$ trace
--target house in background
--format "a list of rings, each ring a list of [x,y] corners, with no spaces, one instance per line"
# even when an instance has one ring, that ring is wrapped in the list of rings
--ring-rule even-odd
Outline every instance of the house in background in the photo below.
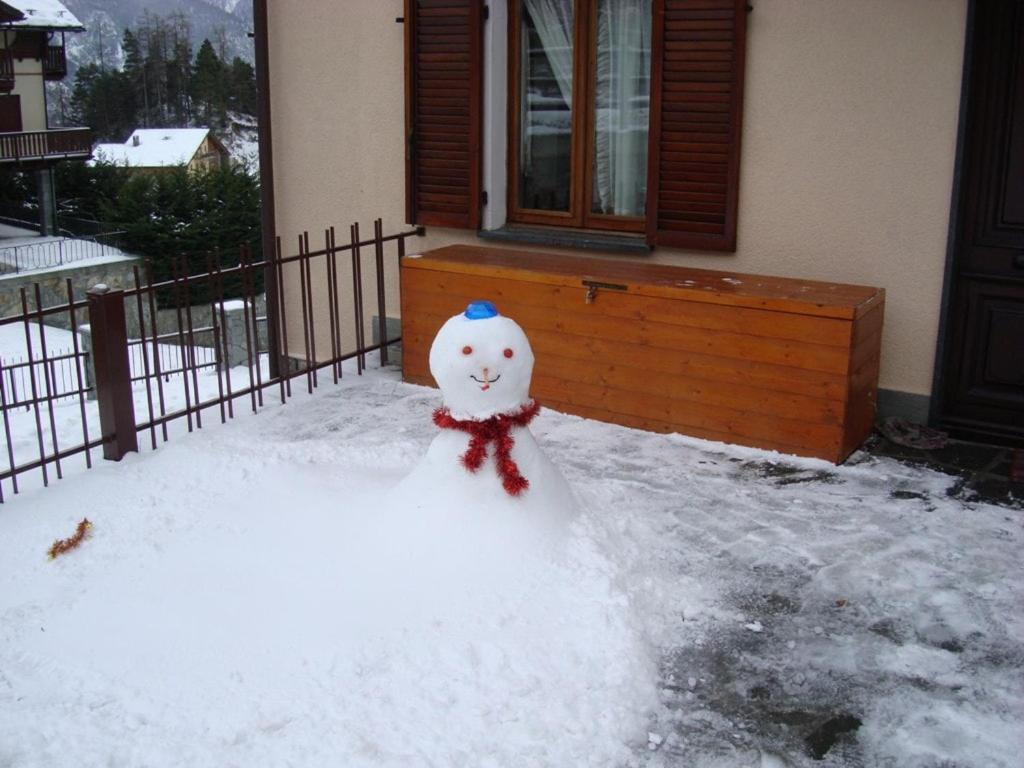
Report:
[[[44,235],[56,233],[56,211],[52,174],[53,164],[66,159],[85,160],[91,155],[91,133],[88,128],[49,129],[44,82],[63,79],[67,74],[65,42],[67,33],[85,31],[78,19],[57,0],[0,0],[0,164],[36,174],[39,192],[40,233]]]
[[[479,248],[500,242],[555,255],[568,272],[586,255],[616,261],[620,266],[657,264],[883,287],[886,291],[878,395],[879,413],[938,425],[961,437],[1024,444],[1024,92],[1024,1],[914,0],[861,2],[786,0],[743,0],[492,0],[398,0],[344,4],[318,0],[287,6],[256,0],[257,49],[264,62],[262,119],[272,140],[264,149],[262,169],[271,229],[285,236],[351,220],[418,223],[428,228],[422,250],[460,243]],[[298,279],[285,276],[286,312],[299,312]],[[397,295],[398,268],[391,269],[389,296]],[[739,423],[750,414],[739,408],[727,417]]]
[[[185,165],[189,170],[216,169],[226,166],[229,161],[229,154],[221,142],[206,128],[157,128],[153,129],[136,129],[125,143],[101,143],[96,145],[93,151],[96,162],[105,162],[138,170],[155,172]]]

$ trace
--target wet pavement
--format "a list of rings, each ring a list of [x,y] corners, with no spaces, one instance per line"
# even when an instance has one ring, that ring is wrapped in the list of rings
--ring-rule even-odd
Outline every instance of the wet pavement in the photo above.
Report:
[[[696,622],[690,643],[683,643],[662,658],[663,702],[674,714],[670,734],[656,733],[650,745],[649,766],[750,766],[754,768],[868,768],[1007,766],[1004,756],[967,743],[952,724],[936,727],[930,707],[949,712],[1001,709],[983,693],[994,680],[1018,680],[1024,667],[1024,645],[1000,624],[999,610],[979,609],[985,595],[948,565],[971,563],[976,578],[985,582],[1000,571],[966,535],[958,544],[954,531],[988,503],[1006,509],[1001,536],[1020,526],[1019,510],[1024,510],[1024,454],[1018,449],[954,441],[935,449],[906,448],[877,433],[844,465],[831,469],[794,461],[713,456],[708,462],[726,462],[736,489],[758,488],[768,506],[787,507],[778,498],[808,499],[823,515],[832,503],[845,508],[852,530],[863,515],[862,557],[836,542],[837,560],[795,549],[791,556],[722,549],[715,568],[703,570],[702,579],[721,578],[723,604],[718,608],[743,617],[737,621]],[[928,469],[950,476],[952,483],[923,482]],[[807,518],[806,539],[828,540],[811,531],[813,518]],[[752,530],[761,536],[767,518],[760,516]],[[927,541],[929,534],[944,529],[943,541]],[[832,535],[844,536],[841,522],[833,522]],[[797,526],[794,541],[806,537]],[[821,578],[832,569],[840,575]]]
[[[978,501],[1024,510],[1024,449],[951,440],[943,448],[925,449],[901,446],[876,431],[857,454],[850,460],[854,463],[864,460],[864,456],[891,457],[909,465],[928,468],[959,477],[958,481],[949,490],[950,495],[966,501]]]

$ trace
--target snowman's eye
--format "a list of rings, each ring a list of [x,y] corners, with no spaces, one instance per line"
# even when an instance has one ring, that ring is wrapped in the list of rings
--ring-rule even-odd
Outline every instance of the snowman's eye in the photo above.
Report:
[[[507,358],[512,358],[514,354],[514,351],[510,348],[506,348],[504,351],[504,356]]]
[[[473,351],[472,347],[467,345],[463,347],[462,352],[465,355],[470,355]]]

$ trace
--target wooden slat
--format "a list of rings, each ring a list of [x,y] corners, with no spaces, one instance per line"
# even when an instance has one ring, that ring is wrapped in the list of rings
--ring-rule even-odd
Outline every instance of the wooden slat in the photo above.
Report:
[[[736,250],[740,136],[746,27],[746,0],[726,0],[707,6],[699,0],[654,0],[652,36],[651,112],[648,155],[647,240],[653,245],[728,251]],[[677,183],[712,182],[720,185],[725,197],[696,208],[679,209],[678,200],[667,195]],[[694,116],[709,111],[721,120],[719,131],[680,128],[679,123],[698,122]],[[719,165],[720,171],[712,178],[692,166]]]
[[[849,394],[845,402],[844,413],[845,432],[839,460],[843,460],[859,446],[871,433],[877,414],[877,388],[880,369],[880,357],[877,346],[871,354],[861,356],[865,359],[850,379]]]
[[[543,403],[547,400],[595,408],[631,417],[652,418],[673,426],[677,432],[691,433],[697,428],[753,440],[773,440],[789,446],[802,446],[820,453],[838,454],[841,434],[838,426],[808,422],[802,418],[789,418],[722,406],[710,407],[704,402],[661,395],[641,393],[553,375],[539,361],[534,371],[531,394]],[[424,378],[429,369],[422,368],[426,358],[411,359],[408,364],[411,375]]]
[[[722,443],[745,445],[765,450],[808,457],[821,457],[803,445],[788,445],[775,440],[759,438],[750,438],[740,441],[735,434],[696,427],[688,427],[685,433],[680,433],[680,426],[648,417],[640,417],[610,412],[602,409],[548,399],[542,406],[559,412],[642,430],[663,433],[674,433]]]
[[[566,403],[549,397],[541,404],[544,408],[567,414],[632,428],[653,432],[682,434],[707,440],[729,444],[739,444],[786,454],[821,458],[821,455],[803,445],[788,445],[777,440],[758,438],[748,438],[741,440],[731,433],[696,427],[686,427],[684,432],[679,425],[646,416],[636,416],[614,412],[576,403]],[[405,380],[411,383],[434,387],[436,386],[429,374],[424,372],[411,371],[403,374]]]
[[[478,0],[405,0],[406,63],[406,213],[408,221],[420,224],[477,229],[480,221],[482,122],[482,2]]]
[[[843,420],[843,402],[759,388],[749,384],[732,381],[728,387],[723,387],[720,380],[663,374],[638,366],[629,366],[604,360],[568,358],[543,345],[534,349],[537,359],[536,370],[546,376],[563,381],[610,388],[633,393],[642,400],[665,397],[700,404],[713,409],[723,408],[838,427]],[[426,349],[429,345],[423,345],[410,352],[409,362],[412,370],[428,370]],[[562,346],[574,342],[573,337],[566,337]]]
[[[647,345],[625,345],[618,341],[575,333],[563,329],[547,330],[533,318],[517,313],[511,315],[527,332],[538,355],[571,360],[593,372],[592,361],[605,361],[636,371],[662,382],[681,380],[706,386],[710,383],[728,389],[734,382],[751,389],[744,391],[744,398],[754,390],[765,391],[764,402],[801,402],[827,421],[826,412],[838,418],[841,412],[822,404],[841,402],[849,395],[846,375],[717,354],[713,351],[694,351],[690,348],[669,349]],[[403,326],[403,334],[411,334],[410,348],[428,347],[437,329],[455,312],[429,310],[423,294],[417,294],[410,305],[411,312]],[[812,400],[822,401],[817,405],[806,405]],[[647,391],[638,384],[635,391]]]
[[[706,354],[844,375],[848,373],[849,355],[847,351],[837,347],[698,328],[688,328],[662,323],[642,321],[626,323],[598,312],[562,312],[555,314],[550,309],[505,301],[506,313],[525,327],[550,327],[564,333],[582,337],[606,339],[625,345],[637,345],[662,350],[662,354],[681,352]],[[420,294],[419,311],[441,315],[450,304],[437,294]]]
[[[535,378],[535,385],[532,391],[543,404],[545,397],[556,401],[598,408],[627,416],[655,418],[677,426],[678,431],[691,434],[696,430],[709,430],[732,435],[735,440],[774,440],[793,446],[801,446],[821,454],[837,455],[839,451],[840,431],[836,428],[722,408],[714,409],[686,401],[652,397],[638,398],[634,394],[614,389],[551,381],[542,375]]]
[[[885,292],[872,287],[720,271],[686,268],[670,265],[578,257],[569,258],[553,254],[465,245],[452,245],[403,261],[403,268],[479,275],[500,280],[506,279],[576,287],[585,279],[626,285],[631,293],[731,306],[740,306],[814,316],[850,319],[861,316],[882,301]]]
[[[560,313],[585,310],[630,322],[648,321],[762,337],[793,340],[848,349],[850,342],[850,324],[842,320],[688,301],[623,292],[600,291],[593,305],[586,304],[587,288],[583,285],[566,287],[512,280],[495,281],[482,276],[424,270],[406,270],[401,290],[434,295],[447,299],[453,314],[463,302],[484,297],[495,302],[501,310],[508,302]]]
[[[684,355],[652,353],[648,347],[626,346],[609,340],[592,337],[572,337],[568,344],[569,335],[561,331],[528,328],[531,342],[536,350],[579,360],[609,359],[658,374],[728,382],[739,381],[767,390],[798,394],[829,400],[844,400],[848,393],[847,380],[843,375],[709,354],[688,352]],[[424,316],[413,302],[409,313],[403,312],[403,335],[407,329],[412,336],[411,345],[424,344],[428,347],[441,323],[458,310],[444,316]]]
[[[845,305],[847,316],[811,314],[744,304],[751,296],[717,290],[723,273],[648,265],[641,284],[611,265],[601,282],[613,282],[616,274],[624,275],[625,292],[604,288],[589,305],[580,278],[583,261],[561,260],[566,270],[538,271],[547,258],[543,255],[468,247],[450,247],[402,262],[403,372],[407,380],[430,384],[428,350],[439,327],[472,299],[489,298],[525,329],[537,358],[532,394],[542,401],[590,418],[841,461],[869,434],[875,414],[885,292],[859,286],[783,281],[774,285],[784,303],[795,305],[792,289],[806,301],[822,300],[832,312]],[[763,295],[773,279],[746,275]],[[700,278],[703,289],[679,287],[694,275]],[[656,289],[648,295],[633,288]]]

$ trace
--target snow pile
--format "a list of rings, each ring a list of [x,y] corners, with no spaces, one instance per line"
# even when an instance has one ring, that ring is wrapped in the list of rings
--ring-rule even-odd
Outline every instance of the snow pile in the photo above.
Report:
[[[5,550],[3,560],[23,571],[4,584],[3,645],[18,655],[4,659],[0,690],[8,716],[0,726],[0,765],[140,764],[173,765],[284,765],[511,765],[523,760],[545,765],[612,765],[626,756],[624,742],[644,728],[644,708],[654,702],[653,672],[638,644],[625,597],[611,585],[608,561],[580,542],[552,544],[558,559],[502,557],[496,540],[479,525],[449,530],[412,525],[404,529],[374,495],[332,494],[296,489],[295,478],[263,470],[260,482],[231,499],[170,501],[163,515],[103,512],[92,498],[75,511],[94,520],[95,534],[74,554],[52,564],[42,561],[35,546],[53,527],[35,526],[18,538],[31,549],[20,558]],[[174,481],[166,481],[161,492],[173,494]],[[221,467],[202,456],[210,472]]]
[[[325,413],[308,422],[290,406],[209,434],[219,445],[179,438],[154,454],[96,468],[37,497],[53,514],[27,514],[27,497],[0,511],[0,707],[15,716],[0,720],[0,765],[152,764],[157,765],[565,765],[618,766],[645,742],[647,722],[658,705],[656,656],[632,603],[605,520],[575,511],[566,487],[525,430],[518,434],[515,455],[533,483],[521,499],[505,493],[491,463],[472,476],[455,460],[468,438],[445,432],[403,483],[395,482],[425,451],[401,435],[366,445],[332,413],[329,442],[311,436]],[[36,546],[81,516],[93,521],[92,535],[78,549],[50,564]],[[270,426],[282,442],[262,445],[245,431]],[[498,392],[517,380],[509,367],[488,385]],[[421,402],[415,422],[422,435],[431,409]]]

